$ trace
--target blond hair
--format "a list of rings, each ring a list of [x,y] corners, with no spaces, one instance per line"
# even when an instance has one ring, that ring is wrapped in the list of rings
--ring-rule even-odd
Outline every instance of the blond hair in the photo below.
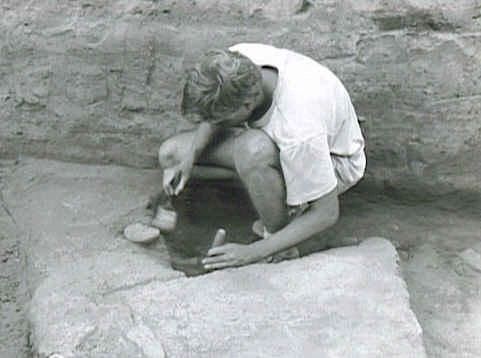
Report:
[[[192,69],[187,74],[182,96],[181,111],[183,115],[195,121],[205,120],[214,123],[219,123],[227,116],[238,109],[251,94],[255,84],[262,80],[261,73],[258,67],[249,59],[240,53],[221,50],[210,50],[204,56],[200,62]]]

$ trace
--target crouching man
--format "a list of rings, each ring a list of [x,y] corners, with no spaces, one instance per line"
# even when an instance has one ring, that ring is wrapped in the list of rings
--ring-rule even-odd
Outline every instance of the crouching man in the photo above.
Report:
[[[202,261],[206,269],[218,269],[249,264],[265,259],[284,259],[298,256],[297,244],[327,229],[337,221],[339,213],[338,195],[346,191],[362,178],[365,168],[364,142],[355,111],[345,87],[332,72],[312,59],[292,51],[261,44],[237,44],[227,50],[210,50],[187,75],[182,98],[182,115],[197,124],[195,130],[181,133],[165,141],[159,149],[159,161],[164,172],[163,187],[167,194],[176,195],[181,192],[191,176],[226,178],[232,175],[238,176],[245,187],[260,219],[254,223],[253,230],[264,239],[246,245],[230,243],[211,249]]]

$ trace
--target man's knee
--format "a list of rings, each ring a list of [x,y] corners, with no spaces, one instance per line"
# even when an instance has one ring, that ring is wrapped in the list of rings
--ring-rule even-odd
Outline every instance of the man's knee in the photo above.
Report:
[[[183,153],[188,146],[188,141],[189,139],[187,133],[182,133],[168,138],[160,145],[158,153],[158,158],[160,166],[163,169],[179,164]]]
[[[274,142],[263,132],[259,130],[248,130],[236,139],[234,155],[234,160],[237,172],[242,176],[243,174],[251,172],[253,170],[268,167],[279,167],[279,152]]]

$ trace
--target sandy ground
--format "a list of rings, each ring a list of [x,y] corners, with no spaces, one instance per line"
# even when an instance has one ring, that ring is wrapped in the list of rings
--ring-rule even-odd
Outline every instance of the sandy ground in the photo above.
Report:
[[[341,198],[341,208],[342,216],[338,224],[326,235],[332,244],[336,237],[352,237],[363,238],[373,236],[387,237],[397,246],[401,259],[401,266],[411,297],[411,305],[423,328],[426,349],[430,357],[481,357],[481,231],[481,201],[477,195],[455,193],[427,201],[408,202],[394,199],[381,194],[377,195],[366,195],[362,187]],[[14,224],[4,207],[0,209],[0,301],[1,305],[0,342],[0,357],[25,357],[28,351],[27,327],[23,317],[23,308],[26,296],[22,283],[22,257],[12,230]],[[0,168],[0,186],[2,176],[13,163],[3,162]],[[200,209],[205,209],[204,200],[198,201]],[[222,216],[231,216],[232,212],[224,212]],[[215,221],[223,219],[216,216]]]
[[[376,231],[378,235],[388,237],[397,245],[401,260],[401,266],[411,299],[411,305],[424,331],[424,339],[427,352],[429,357],[481,357],[481,204],[479,196],[454,194],[429,202],[410,204],[397,202],[387,198],[383,200],[370,202],[360,195],[355,195],[345,200],[343,207],[346,217],[340,220],[339,226],[358,213],[360,217],[357,224],[350,221],[342,231],[353,231],[361,238]]]
[[[427,352],[430,357],[454,357],[476,358],[481,356],[481,198],[479,193],[452,192],[441,196],[431,196],[421,201],[411,196],[409,200],[400,193],[388,196],[384,193],[373,193],[361,185],[340,198],[341,208],[341,218],[333,228],[324,234],[324,243],[313,240],[300,249],[304,252],[314,251],[321,247],[332,247],[376,236],[388,238],[397,247],[401,260],[401,268],[410,293],[412,307],[424,331],[424,338]],[[186,194],[183,202],[178,205],[184,211],[190,209],[194,228],[197,220],[202,221],[203,225],[213,228],[221,222],[223,215],[231,215],[233,221],[238,213],[227,212],[225,207],[218,213],[212,207],[206,215],[204,203],[212,196],[199,193],[195,196]],[[202,253],[211,242],[202,243],[196,240],[197,247],[190,247],[190,252],[197,251]],[[183,246],[177,250],[185,250],[187,244],[176,238],[174,239]],[[255,215],[252,211],[246,210],[243,217]],[[184,226],[184,230],[190,231],[186,236],[193,236],[194,231]],[[245,203],[240,202],[238,207],[245,207]],[[232,234],[237,237],[241,232]]]
[[[27,296],[25,288],[22,284],[22,256],[19,250],[19,244],[14,233],[14,223],[2,201],[1,192],[3,184],[2,179],[13,163],[8,161],[0,161],[0,357],[5,358],[20,358],[28,356],[28,341],[27,334],[28,328],[24,316],[24,309]]]

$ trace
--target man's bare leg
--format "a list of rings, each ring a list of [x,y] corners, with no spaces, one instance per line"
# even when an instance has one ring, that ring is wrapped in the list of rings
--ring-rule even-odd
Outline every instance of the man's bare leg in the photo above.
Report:
[[[235,137],[241,134],[244,128],[233,128],[220,132],[216,139],[206,148],[193,168],[192,177],[200,179],[229,179],[238,178],[235,169],[233,157],[233,152],[235,144]],[[159,162],[162,169],[176,165],[186,154],[192,140],[195,134],[192,130],[178,134],[164,141],[160,147],[159,152]]]
[[[194,171],[193,176],[204,179],[224,179],[239,178],[247,190],[251,200],[260,218],[269,232],[276,232],[288,223],[287,210],[285,202],[285,189],[283,177],[280,170],[279,153],[277,147],[267,135],[260,130],[236,128],[224,130],[206,149],[197,162]],[[185,154],[194,135],[194,132],[183,132],[169,139],[163,143],[159,151],[159,160],[162,168],[175,165],[180,157]]]
[[[277,147],[274,143],[263,131],[250,129],[236,139],[236,150],[234,153],[234,158],[236,170],[240,178],[247,190],[254,206],[259,216],[267,230],[271,233],[275,232],[287,225],[288,221],[287,209],[285,200],[286,194],[284,181],[280,167],[279,152]]]

